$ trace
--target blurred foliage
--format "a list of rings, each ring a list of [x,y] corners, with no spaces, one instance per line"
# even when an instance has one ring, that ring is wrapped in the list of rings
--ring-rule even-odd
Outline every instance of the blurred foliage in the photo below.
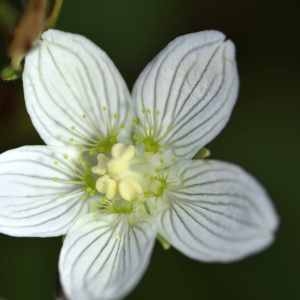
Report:
[[[240,300],[266,299],[279,300],[292,298],[299,299],[300,251],[300,241],[297,233],[300,226],[300,208],[298,191],[300,162],[299,79],[299,57],[300,43],[299,39],[298,2],[291,0],[281,2],[265,0],[260,1],[214,0],[207,1],[189,0],[153,0],[149,1],[133,0],[93,0],[87,1],[74,0],[65,2],[58,28],[64,30],[83,34],[90,38],[107,51],[121,71],[130,86],[148,61],[170,40],[183,33],[213,28],[224,31],[236,43],[241,79],[241,90],[238,104],[227,128],[208,148],[212,151],[212,157],[240,164],[259,178],[270,192],[281,218],[281,225],[276,242],[271,248],[261,254],[236,263],[227,265],[198,263],[186,258],[172,249],[166,252],[158,245],[155,250],[149,270],[140,284],[128,299],[221,299]],[[0,294],[11,300],[52,300],[57,276],[56,263],[61,243],[61,239],[19,239],[0,236]],[[42,144],[25,111],[21,82],[0,83],[0,151],[27,144]],[[2,39],[0,65],[5,65],[7,60]],[[11,1],[19,10],[23,1]]]
[[[17,20],[18,14],[17,9],[7,1],[5,0],[0,0],[0,26],[2,29],[3,30],[11,31]]]

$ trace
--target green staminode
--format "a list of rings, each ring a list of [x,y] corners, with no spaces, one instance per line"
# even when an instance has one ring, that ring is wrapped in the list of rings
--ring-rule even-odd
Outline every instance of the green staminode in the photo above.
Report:
[[[115,201],[114,201],[111,207],[111,211],[114,213],[124,214],[128,214],[132,213],[133,209],[133,203],[128,201],[121,200],[117,201],[119,200]]]
[[[112,146],[117,143],[117,134],[114,132],[113,132],[108,135],[108,136],[103,139],[102,139],[95,144],[90,151],[90,154],[103,153],[110,153]]]
[[[94,176],[90,168],[85,168],[82,178],[83,183],[85,188],[85,192],[90,196],[94,196],[96,193],[96,189],[95,184],[96,186],[96,181]]]
[[[159,182],[159,186],[155,193],[156,197],[161,197],[166,189],[168,184],[167,179],[165,176],[156,176],[155,179],[156,180]]]
[[[145,152],[148,152],[155,153],[159,152],[160,148],[160,146],[158,142],[151,136],[146,136],[145,138],[144,136],[142,143],[143,143],[145,148]]]

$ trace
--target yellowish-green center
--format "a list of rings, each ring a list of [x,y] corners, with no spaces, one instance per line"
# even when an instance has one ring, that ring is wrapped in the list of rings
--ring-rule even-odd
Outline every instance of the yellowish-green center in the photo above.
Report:
[[[160,153],[153,153],[149,152],[143,146],[137,145],[116,143],[110,146],[110,150],[104,153],[87,151],[82,153],[81,160],[83,171],[81,178],[81,183],[84,187],[86,197],[92,210],[104,210],[108,212],[119,213],[129,213],[133,212],[137,215],[150,214],[156,210],[156,206],[161,202],[157,199],[162,199],[169,183],[165,157]]]
[[[115,144],[111,150],[111,156],[109,157],[101,153],[97,157],[97,165],[92,168],[93,173],[99,176],[96,182],[96,189],[99,193],[104,194],[107,199],[111,200],[117,197],[127,201],[132,201],[143,196],[144,192],[141,184],[142,178],[136,172],[131,169],[131,164],[134,159],[137,151],[133,145]]]

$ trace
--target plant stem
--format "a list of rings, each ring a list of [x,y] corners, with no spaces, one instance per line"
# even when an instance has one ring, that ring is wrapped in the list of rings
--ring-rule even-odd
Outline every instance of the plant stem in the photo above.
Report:
[[[54,27],[55,27],[56,24],[61,11],[61,9],[63,4],[63,0],[54,0],[54,3],[50,14],[48,18],[47,17],[46,26],[45,24],[46,29],[48,29]]]

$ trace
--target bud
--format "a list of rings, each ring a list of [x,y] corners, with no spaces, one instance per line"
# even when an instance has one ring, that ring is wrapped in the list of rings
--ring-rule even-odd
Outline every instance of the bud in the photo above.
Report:
[[[8,51],[8,55],[11,61],[10,65],[1,71],[1,78],[6,81],[18,79],[22,70],[22,62],[25,56],[40,37],[43,31],[51,27],[54,27],[58,18],[63,2],[63,0],[54,0],[49,16],[47,14],[48,1],[44,0],[28,0],[23,14],[14,30],[13,35]]]
[[[40,36],[44,28],[45,24],[46,12],[47,4],[46,0],[29,0],[24,12],[24,13],[15,29],[12,41],[8,50],[8,54],[11,60],[11,67],[16,70],[20,70],[22,61],[27,52],[31,49],[35,42]]]
[[[20,75],[20,71],[14,69],[13,67],[9,66],[5,68],[1,71],[1,79],[7,81],[12,81],[18,79]]]

